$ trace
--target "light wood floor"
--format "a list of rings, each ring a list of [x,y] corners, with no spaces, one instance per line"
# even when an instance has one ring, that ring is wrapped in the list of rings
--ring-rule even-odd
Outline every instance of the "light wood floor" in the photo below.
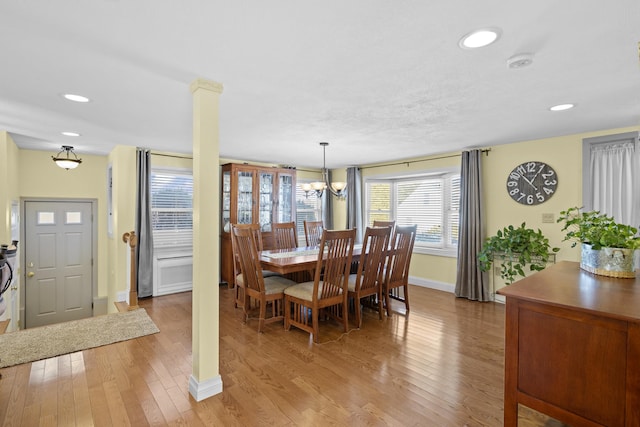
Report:
[[[502,426],[504,333],[504,305],[490,303],[478,303],[457,299],[448,293],[411,286],[412,312],[405,316],[404,306],[394,301],[393,315],[380,321],[372,310],[365,309],[363,327],[343,335],[339,326],[332,321],[321,322],[319,345],[313,345],[308,334],[294,328],[286,333],[280,323],[267,325],[265,334],[258,334],[256,320],[242,325],[240,310],[233,308],[232,290],[220,286],[220,368],[224,389],[222,393],[198,403],[188,394],[188,379],[191,373],[191,292],[144,300],[140,302],[162,331],[154,335],[1,370],[0,391],[0,424],[4,426],[123,426],[170,425],[219,426]],[[521,426],[556,426],[560,424],[530,410],[521,410]]]

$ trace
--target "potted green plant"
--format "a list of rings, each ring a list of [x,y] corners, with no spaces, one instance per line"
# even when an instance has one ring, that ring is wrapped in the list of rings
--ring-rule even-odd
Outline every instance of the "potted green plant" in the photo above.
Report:
[[[497,231],[496,235],[487,238],[477,257],[481,271],[488,271],[495,261],[500,261],[500,275],[507,285],[513,283],[518,276],[526,277],[525,268],[528,264],[530,271],[539,271],[544,269],[549,262],[553,253],[557,252],[560,248],[551,248],[548,240],[539,229],[537,231],[526,227],[526,223],[522,223],[520,227],[509,226]]]
[[[566,232],[564,241],[572,241],[572,248],[581,242],[581,268],[592,273],[612,277],[635,278],[634,251],[640,248],[640,237],[637,233],[638,229],[632,226],[618,223],[612,217],[597,211],[582,212],[579,207],[573,207],[561,212],[557,222],[563,224],[562,231]]]

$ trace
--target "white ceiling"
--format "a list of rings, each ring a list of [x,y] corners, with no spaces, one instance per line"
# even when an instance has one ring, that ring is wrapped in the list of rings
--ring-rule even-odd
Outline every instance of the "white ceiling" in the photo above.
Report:
[[[220,100],[220,157],[310,167],[322,167],[321,141],[331,142],[326,152],[328,168],[388,161],[560,135],[640,125],[640,67],[637,55],[640,38],[640,0],[540,0],[532,1],[422,0],[268,0],[134,0],[4,0],[0,5],[0,130],[8,130],[20,148],[57,152],[61,145],[74,145],[77,153],[106,154],[116,145],[130,145],[180,153],[192,153],[192,98],[188,85],[199,76],[225,85]],[[497,25],[503,32],[497,43],[481,49],[463,50],[458,47],[459,38],[473,29]],[[525,52],[534,53],[534,63],[525,69],[509,69],[505,63],[510,56]],[[83,105],[66,101],[59,95],[68,92],[89,96],[93,101]],[[571,111],[550,113],[549,106],[569,102],[578,105]],[[82,133],[78,138],[61,136],[62,130]]]

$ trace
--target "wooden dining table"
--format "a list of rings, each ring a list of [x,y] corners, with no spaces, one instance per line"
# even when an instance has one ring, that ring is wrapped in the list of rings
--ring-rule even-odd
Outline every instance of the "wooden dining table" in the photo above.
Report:
[[[264,250],[259,253],[262,269],[272,271],[283,275],[293,273],[313,270],[316,266],[318,259],[319,248],[316,246],[306,246],[294,248],[271,250]],[[358,262],[361,253],[362,245],[354,245],[352,262]]]

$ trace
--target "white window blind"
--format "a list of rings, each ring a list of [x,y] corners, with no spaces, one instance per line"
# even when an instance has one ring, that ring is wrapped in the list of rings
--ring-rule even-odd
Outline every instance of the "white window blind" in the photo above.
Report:
[[[377,179],[370,179],[366,181],[366,206],[367,224],[371,225],[374,220],[395,220],[397,225],[401,226],[417,224],[417,232],[415,244],[416,249],[423,248],[453,250],[457,246],[458,236],[459,205],[460,189],[460,177],[458,173],[447,172],[422,176],[404,177]]]
[[[318,221],[322,220],[322,200],[316,196],[315,191],[310,191],[308,195],[302,190],[301,185],[305,182],[312,182],[310,181],[299,181],[296,187],[296,231],[297,233],[299,246],[306,246],[306,242],[304,228],[304,221]]]
[[[150,181],[152,220],[154,243],[155,247],[178,246],[192,246],[193,208],[193,179],[191,170],[152,169]]]

